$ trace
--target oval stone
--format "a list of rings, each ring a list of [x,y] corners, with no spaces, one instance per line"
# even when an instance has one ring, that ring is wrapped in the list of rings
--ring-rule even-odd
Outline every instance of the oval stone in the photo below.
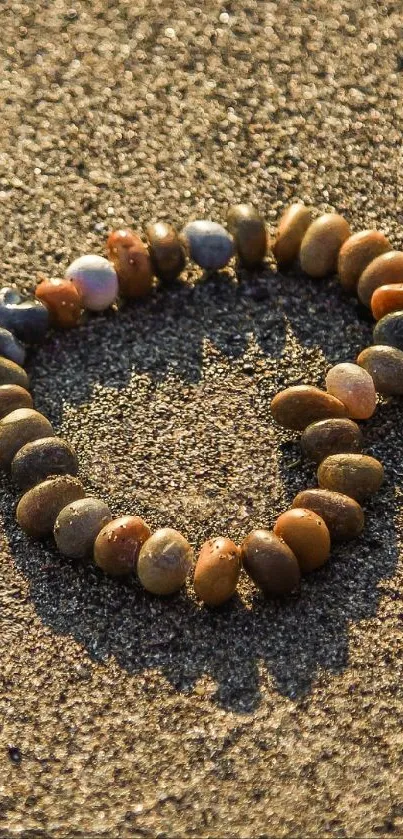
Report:
[[[218,537],[206,541],[202,547],[195,567],[194,584],[195,593],[207,606],[219,606],[231,598],[235,592],[241,571],[241,557],[239,549],[230,538]]]
[[[53,278],[42,280],[37,287],[35,293],[36,298],[46,305],[50,313],[52,321],[56,326],[64,328],[70,328],[75,326],[79,322],[83,307],[81,295],[70,279],[64,279]]]
[[[234,254],[234,243],[233,239],[226,229],[218,223],[206,220],[198,220],[188,223],[182,230],[181,238],[186,244],[189,254],[190,259],[207,271],[214,271],[224,268],[228,263]]]
[[[329,456],[320,465],[318,471],[318,481],[321,488],[327,489],[338,492],[360,501],[377,492],[384,481],[384,470],[382,464],[376,459],[370,456],[361,454],[338,454]]]
[[[346,220],[337,213],[328,213],[317,218],[308,228],[302,240],[300,251],[300,262],[302,270],[312,278],[321,278],[336,271],[339,252],[344,242],[350,235],[350,228]]]
[[[272,250],[278,265],[281,269],[286,268],[298,257],[302,240],[312,220],[312,216],[311,209],[300,203],[294,203],[285,211],[280,220]]]
[[[343,403],[336,398],[314,386],[300,385],[287,388],[276,395],[271,403],[271,409],[274,419],[281,425],[287,428],[297,430],[303,430],[311,423],[321,419],[346,416],[346,409]]]
[[[23,366],[25,362],[26,352],[24,347],[15,337],[12,332],[0,326],[0,355],[10,360],[18,365]]]
[[[18,450],[27,443],[40,438],[54,436],[54,431],[48,419],[37,411],[29,408],[19,408],[6,415],[0,422],[0,468],[5,468],[9,467]]]
[[[300,583],[300,569],[297,559],[289,547],[277,536],[271,531],[259,529],[253,531],[246,537],[241,546],[241,555],[244,569],[255,584],[265,595],[276,596],[290,594]]]
[[[94,311],[103,311],[114,303],[118,294],[118,279],[115,269],[111,263],[103,257],[95,254],[89,254],[79,257],[71,263],[66,272],[67,279],[71,280],[81,296],[83,308]]]
[[[364,230],[349,237],[342,246],[339,253],[337,270],[342,287],[349,292],[355,292],[359,279],[362,273],[370,262],[381,254],[391,250],[391,246],[388,240],[382,232],[375,230]]]
[[[274,533],[286,543],[296,557],[302,572],[309,572],[323,566],[330,556],[330,535],[327,526],[322,518],[312,510],[300,508],[293,508],[279,516],[274,527]]]
[[[361,275],[358,283],[357,290],[358,296],[362,303],[370,308],[372,296],[376,289],[386,284],[387,285],[398,283],[403,283],[403,252],[397,251],[390,251],[375,258],[366,268]]]
[[[172,282],[180,275],[184,268],[186,263],[186,257],[185,252],[175,228],[162,221],[149,224],[146,229],[146,233],[149,245],[149,252],[154,271],[157,277],[163,282]]]
[[[326,377],[326,388],[329,393],[340,400],[345,405],[348,416],[353,419],[367,419],[372,416],[376,408],[376,393],[372,377],[362,368],[359,365],[351,363],[342,363],[336,365],[329,370]]]
[[[20,408],[33,408],[33,401],[30,393],[25,389],[18,385],[0,385],[0,419]]]
[[[94,560],[97,566],[110,575],[115,576],[125,576],[136,570],[140,549],[151,535],[151,530],[141,517],[126,515],[113,520],[106,524],[98,534],[94,546]]]
[[[301,445],[304,455],[310,460],[319,463],[327,457],[333,454],[348,453],[357,453],[361,452],[363,445],[363,435],[358,425],[350,419],[338,418],[330,418],[310,424],[304,431],[301,437]]]
[[[78,469],[78,461],[76,453],[67,442],[58,437],[45,437],[30,442],[19,449],[11,464],[11,475],[15,484],[24,491],[51,476],[66,474],[76,476]]]
[[[101,500],[94,497],[79,497],[78,499],[67,503],[58,513],[54,526],[54,537],[58,548],[61,553],[69,558],[84,559],[92,554],[96,538],[104,526],[112,519],[112,515],[107,505]]]
[[[107,251],[117,273],[120,293],[126,298],[141,298],[147,295],[151,290],[153,282],[153,268],[148,250],[138,235],[129,230],[117,230],[110,234],[107,241]]]
[[[22,302],[19,293],[7,287],[0,290],[0,326],[5,328],[14,334],[25,343],[33,343],[40,342],[44,337],[50,325],[50,318],[48,310],[39,300],[27,300]]]
[[[265,257],[267,252],[267,234],[265,222],[263,218],[253,206],[249,204],[241,204],[231,207],[228,212],[227,219],[228,228],[234,239],[236,252],[241,263],[247,267],[253,267],[261,264]]]
[[[19,365],[7,358],[0,357],[0,386],[8,384],[17,385],[27,390],[29,386],[29,379],[24,369]]]
[[[403,283],[398,283],[381,286],[375,290],[371,298],[371,309],[375,320],[379,320],[386,315],[396,311],[403,311]]]
[[[178,591],[184,584],[193,566],[193,551],[187,540],[177,531],[170,528],[164,528],[156,531],[145,543],[141,549],[137,566],[137,571],[140,582],[147,591],[157,595],[168,595]]]
[[[292,507],[310,509],[320,516],[325,521],[330,534],[331,540],[337,542],[348,541],[358,537],[364,528],[364,513],[359,504],[352,498],[341,493],[323,489],[312,488],[300,492],[293,501]]]
[[[378,393],[385,395],[403,395],[403,352],[396,348],[390,346],[376,345],[364,349],[359,355],[356,362],[369,373],[373,379],[375,388]]]
[[[403,351],[403,311],[398,311],[386,315],[377,322],[373,331],[373,336],[374,344],[391,346]]]
[[[34,538],[41,538],[51,533],[58,515],[65,505],[77,499],[82,498],[85,494],[84,488],[77,478],[68,475],[51,478],[33,487],[22,496],[17,507],[16,518],[21,528],[30,536]]]

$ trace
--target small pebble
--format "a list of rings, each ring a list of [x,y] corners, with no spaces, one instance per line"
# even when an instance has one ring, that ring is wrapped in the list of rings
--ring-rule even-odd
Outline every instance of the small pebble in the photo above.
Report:
[[[375,345],[379,345],[390,346],[403,351],[403,311],[397,311],[386,315],[377,322],[373,331],[373,340]]]
[[[312,423],[303,431],[301,438],[301,445],[304,455],[310,460],[319,463],[327,457],[333,454],[348,453],[357,453],[361,452],[363,445],[363,435],[358,425],[350,419],[338,418],[331,418]]]
[[[48,309],[38,300],[29,300],[22,302],[19,293],[12,289],[5,287],[0,292],[0,325],[14,334],[22,341],[26,343],[34,343],[42,341],[46,333],[49,328],[50,320]]]
[[[76,453],[67,442],[58,437],[45,437],[30,442],[19,449],[11,464],[11,475],[14,482],[20,489],[24,491],[52,476],[63,474],[76,475],[78,471],[78,461]]]
[[[25,364],[26,352],[24,346],[17,340],[12,332],[4,328],[0,327],[0,355],[8,359],[21,366]]]
[[[396,311],[403,311],[403,283],[397,284],[382,285],[375,290],[371,298],[371,308],[373,316],[377,321],[381,319],[386,315]]]
[[[328,392],[333,396],[340,400],[346,407],[346,412],[349,417],[353,419],[367,419],[372,416],[376,408],[376,393],[373,381],[370,375],[362,368],[359,365],[351,363],[340,363],[331,368],[328,372],[326,378],[326,387]]]
[[[303,430],[311,423],[321,419],[336,417],[344,417],[347,410],[341,401],[316,387],[305,385],[299,385],[287,388],[276,395],[271,403],[271,410],[275,420],[284,427],[296,430]]]
[[[361,275],[369,263],[378,256],[386,252],[391,250],[391,246],[384,234],[376,230],[366,230],[352,235],[344,242],[339,253],[337,270],[342,287],[349,292],[355,292]]]
[[[25,389],[18,385],[0,385],[0,419],[20,408],[33,408],[33,401],[30,393]]]
[[[30,408],[18,408],[5,416],[0,421],[0,468],[5,468],[9,467],[15,455],[19,449],[27,443],[40,438],[54,436],[54,431],[48,419],[38,412]]]
[[[277,536],[273,532],[262,529],[252,531],[241,544],[241,553],[243,566],[247,574],[264,594],[270,596],[278,596],[288,594],[298,587],[300,580],[300,569],[297,559],[289,547]]]
[[[114,231],[109,235],[106,246],[109,257],[114,266],[118,276],[119,290],[122,296],[129,298],[140,298],[145,296],[151,291],[153,282],[153,268],[148,250],[138,235],[131,231],[122,229]]]
[[[299,254],[301,243],[307,230],[312,222],[312,216],[311,209],[300,203],[294,203],[285,211],[280,220],[275,240],[272,246],[273,253],[280,268],[285,268],[292,264]]]
[[[8,749],[8,754],[10,759],[12,763],[16,764],[20,764],[22,759],[22,757],[21,750],[17,747],[9,744]]]
[[[184,242],[188,250],[190,259],[207,271],[215,271],[225,267],[227,265],[234,253],[234,243],[233,239],[225,228],[221,225],[215,222],[204,220],[199,220],[188,223],[182,230],[181,238]]]
[[[227,219],[228,228],[234,239],[235,248],[240,261],[245,267],[253,267],[262,263],[266,255],[268,247],[266,226],[263,218],[253,206],[248,204],[242,204],[231,207],[228,212]]]
[[[99,532],[94,545],[94,561],[103,571],[113,576],[125,576],[136,570],[140,549],[151,535],[151,530],[141,517],[126,515],[111,521]]]
[[[286,543],[296,557],[302,572],[309,572],[323,566],[329,558],[330,550],[330,534],[324,520],[316,513],[309,509],[293,508],[279,516],[274,527],[274,533]]]
[[[375,345],[364,349],[359,355],[356,362],[369,373],[373,379],[375,388],[377,392],[386,396],[399,395],[403,395],[403,352],[396,348],[389,346]]]
[[[16,516],[19,525],[28,535],[34,538],[41,538],[51,533],[60,512],[67,504],[85,496],[85,489],[77,478],[65,475],[51,478],[33,487],[23,495],[17,507]]]
[[[241,571],[241,561],[240,550],[229,538],[219,537],[206,541],[202,547],[195,567],[194,584],[195,593],[207,606],[219,606],[231,598],[235,592]]]
[[[172,528],[164,528],[156,531],[145,543],[141,549],[138,561],[137,570],[139,580],[146,590],[157,595],[168,595],[178,591],[184,584],[193,566],[193,550],[182,534]]]
[[[339,492],[352,498],[359,502],[378,491],[384,480],[384,470],[382,464],[371,456],[360,454],[339,454],[329,456],[320,465],[318,471],[318,481],[321,488]]]
[[[54,525],[54,537],[59,551],[64,555],[70,558],[83,559],[90,556],[93,552],[95,540],[102,529],[113,517],[108,507],[103,501],[93,497],[80,497],[76,500],[69,501],[59,512]]]
[[[384,285],[397,284],[403,284],[403,252],[397,251],[390,251],[375,258],[365,269],[360,277],[357,288],[358,297],[363,304],[370,308],[372,296],[376,289]]]
[[[90,254],[78,258],[71,263],[66,272],[67,279],[71,280],[81,296],[83,308],[93,311],[103,311],[114,303],[118,294],[118,280],[116,272],[112,264],[102,256]]]
[[[301,243],[300,254],[300,262],[302,270],[312,278],[321,278],[336,271],[339,252],[344,242],[350,235],[350,228],[346,220],[341,216],[335,213],[328,213],[317,218],[308,228]]]
[[[176,230],[170,225],[161,221],[155,223],[149,224],[146,229],[146,233],[149,245],[149,252],[154,271],[157,277],[164,282],[172,282],[180,275],[184,268],[186,263],[186,255]]]
[[[79,291],[70,279],[57,279],[53,278],[42,280],[37,287],[35,293],[36,298],[46,305],[50,313],[52,322],[57,326],[65,328],[70,328],[75,326],[79,322],[83,306],[81,295]]]
[[[7,358],[0,357],[0,386],[8,384],[19,386],[27,390],[29,386],[29,379],[24,369],[19,365]]]
[[[325,521],[332,541],[338,542],[349,541],[358,537],[364,528],[364,512],[358,503],[350,497],[341,493],[323,489],[312,488],[300,492],[295,498],[292,504],[292,508],[304,508],[311,509]]]

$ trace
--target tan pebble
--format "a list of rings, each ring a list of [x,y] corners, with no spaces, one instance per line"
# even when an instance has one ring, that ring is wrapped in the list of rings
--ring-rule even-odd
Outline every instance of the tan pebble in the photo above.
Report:
[[[318,471],[318,481],[321,488],[332,490],[349,496],[357,501],[361,501],[367,497],[377,492],[384,481],[384,470],[382,464],[371,456],[360,454],[339,454],[329,456],[320,465]]]
[[[294,203],[285,211],[280,220],[275,240],[272,246],[272,250],[276,260],[280,268],[287,268],[298,256],[302,240],[312,220],[311,209],[300,203]]]
[[[164,282],[171,282],[177,278],[184,269],[186,262],[186,255],[177,232],[171,225],[161,221],[155,223],[149,224],[146,229],[146,233],[149,245],[149,252],[151,260],[156,276]]]
[[[141,517],[126,515],[110,521],[99,533],[96,539],[94,547],[94,561],[104,572],[114,576],[124,576],[136,570],[139,553],[142,546],[151,535],[151,530]]]
[[[376,393],[373,381],[370,375],[363,368],[356,364],[350,363],[340,363],[331,368],[328,372],[326,378],[326,387],[328,392],[342,402],[346,407],[346,412],[351,419],[367,419],[372,416],[376,408]]]
[[[85,495],[85,491],[80,481],[74,477],[64,475],[51,478],[33,487],[23,495],[17,507],[16,516],[19,525],[28,535],[34,538],[41,538],[51,533],[58,515],[63,507],[75,500],[81,498]]]
[[[303,238],[300,250],[300,262],[302,270],[312,278],[321,278],[336,271],[339,252],[344,242],[350,235],[350,228],[346,220],[337,213],[328,213],[319,217],[310,225]]]
[[[265,222],[253,205],[245,204],[240,204],[230,208],[227,217],[227,223],[229,231],[233,235],[237,254],[241,263],[247,267],[253,267],[262,263],[267,253],[267,234]]]
[[[253,531],[246,537],[241,546],[241,557],[245,571],[255,584],[265,595],[274,596],[289,594],[300,584],[300,571],[298,561],[290,548],[277,536],[271,531],[260,529]]]
[[[310,424],[318,420],[333,417],[342,417],[346,415],[346,409],[343,403],[336,398],[314,386],[299,385],[287,388],[276,395],[271,403],[271,409],[274,419],[282,426],[296,430],[303,430]]]
[[[397,283],[403,283],[403,252],[399,251],[390,251],[377,257],[368,265],[360,276],[357,288],[358,297],[364,305],[370,308],[372,296],[376,289],[383,285],[389,285]]]
[[[9,467],[15,455],[20,448],[27,443],[40,438],[54,436],[54,431],[48,419],[37,411],[29,408],[19,408],[6,415],[0,422],[0,468],[4,468]]]
[[[323,519],[310,509],[293,508],[280,515],[274,526],[274,533],[285,541],[296,557],[302,572],[308,572],[320,567],[328,560],[330,552],[330,536],[329,531]]]
[[[381,394],[388,396],[395,395],[403,395],[403,351],[393,347],[385,345],[374,345],[363,350],[359,355],[357,359],[357,364],[364,368],[372,377],[376,391]]]
[[[29,386],[29,379],[27,374],[22,367],[11,360],[4,357],[0,357],[0,385],[5,385],[7,384],[19,386],[27,390]]]
[[[292,507],[310,509],[323,518],[329,530],[331,540],[337,542],[348,541],[358,537],[364,528],[364,512],[358,503],[350,497],[341,493],[323,489],[313,488],[301,491],[293,501]]]
[[[312,423],[303,431],[301,438],[301,447],[305,457],[317,463],[319,463],[331,454],[348,453],[358,453],[362,450],[363,442],[363,438],[362,433],[358,425],[350,419],[340,418],[331,418]]]
[[[148,294],[152,288],[153,268],[148,250],[138,235],[129,230],[117,230],[110,234],[107,241],[107,253],[115,268],[119,283],[119,289],[122,296],[130,298],[140,298]]]
[[[196,595],[206,604],[212,606],[218,606],[230,599],[235,592],[241,571],[240,549],[230,539],[223,537],[219,537],[206,541],[202,547],[195,567],[194,586]]]
[[[359,279],[361,275],[369,263],[378,256],[392,249],[389,241],[382,232],[375,230],[364,230],[349,237],[342,246],[339,253],[337,270],[342,287],[349,292],[355,292]]]
[[[19,408],[33,408],[33,401],[30,393],[24,388],[18,385],[7,384],[0,386],[0,419]]]
[[[145,589],[156,595],[169,595],[179,590],[184,584],[193,564],[193,550],[182,534],[172,528],[164,528],[156,531],[145,543],[141,549],[137,566],[138,577]]]

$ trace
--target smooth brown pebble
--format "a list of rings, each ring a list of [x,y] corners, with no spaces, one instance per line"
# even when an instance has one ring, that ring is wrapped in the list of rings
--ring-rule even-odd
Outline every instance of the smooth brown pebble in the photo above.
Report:
[[[258,529],[253,531],[246,537],[241,546],[241,556],[244,568],[246,572],[258,588],[262,590],[265,595],[278,596],[291,593],[298,585],[300,581],[300,569],[297,559],[289,547],[277,536],[271,531],[263,529]]]
[[[0,355],[0,385],[16,385],[28,390],[29,385],[29,379],[27,374],[23,368],[18,364],[11,360]]]
[[[94,546],[94,561],[103,571],[113,576],[125,576],[135,571],[141,547],[151,535],[151,530],[141,517],[126,515],[110,521],[98,534]]]
[[[296,385],[288,388],[278,393],[273,399],[270,407],[275,420],[284,427],[296,430],[304,430],[308,425],[317,420],[334,417],[344,417],[347,410],[341,401],[316,387],[305,385]]]
[[[386,315],[394,312],[403,310],[403,282],[401,283],[383,285],[377,288],[372,295],[371,300],[371,310],[374,317],[377,321],[381,319]]]
[[[358,453],[362,450],[363,444],[363,435],[358,425],[350,419],[338,418],[331,418],[312,423],[303,431],[301,438],[301,445],[304,455],[310,460],[319,463],[329,455],[343,453]]]
[[[399,251],[390,251],[377,257],[368,265],[360,276],[357,288],[358,297],[363,304],[370,308],[372,296],[376,289],[384,285],[389,285],[397,283],[403,283],[403,252]]]
[[[247,267],[252,267],[261,264],[265,257],[267,252],[267,234],[265,222],[263,218],[253,206],[249,204],[241,204],[233,206],[229,209],[227,217],[227,226],[234,239],[237,254],[241,263]]]
[[[24,388],[18,385],[7,384],[0,386],[0,420],[8,414],[20,408],[33,408],[33,401],[30,393]]]
[[[155,275],[164,282],[171,282],[177,278],[184,269],[186,262],[186,255],[176,230],[170,225],[164,222],[160,221],[148,225],[146,229],[146,234],[149,245],[149,252]]]
[[[196,564],[194,578],[194,587],[196,595],[206,604],[210,606],[219,606],[232,597],[235,592],[241,571],[241,560],[240,551],[233,541],[225,537],[218,537],[206,541],[202,547]]]
[[[356,362],[367,371],[372,377],[376,391],[381,394],[388,396],[397,395],[403,395],[403,351],[393,347],[385,345],[373,345],[363,350],[359,355]]]
[[[320,487],[342,493],[360,501],[377,492],[384,481],[384,470],[382,464],[376,459],[370,456],[361,454],[338,454],[329,456],[320,465],[318,471],[318,481]]]
[[[42,482],[48,477],[63,474],[74,476],[78,473],[78,462],[77,455],[68,443],[62,439],[54,436],[41,438],[28,443],[19,449],[11,464],[11,476],[13,481],[21,490],[25,491],[36,484]]]
[[[153,268],[148,250],[138,235],[129,230],[115,230],[109,236],[107,242],[107,252],[110,260],[113,264],[118,277],[120,294],[125,297],[132,298],[140,298],[148,294],[152,288],[153,276]]]
[[[293,203],[285,212],[280,219],[276,235],[275,240],[272,246],[272,250],[279,267],[284,268],[288,267],[298,256],[302,240],[312,220],[312,216],[311,209],[300,203]]]
[[[313,488],[304,490],[297,495],[292,503],[292,507],[310,509],[320,516],[326,523],[332,541],[338,542],[349,541],[358,537],[364,528],[364,513],[359,504],[352,498],[343,494],[324,489]]]
[[[107,505],[100,499],[93,497],[81,497],[76,500],[66,503],[60,511],[54,524],[54,537],[58,548],[61,553],[69,558],[84,559],[92,554],[96,538],[104,526],[112,519],[112,515]]]
[[[302,572],[308,572],[320,567],[328,560],[330,552],[330,536],[329,531],[323,519],[312,510],[299,508],[293,508],[279,516],[274,526],[274,533],[286,543],[296,557]]]
[[[346,220],[337,213],[329,213],[321,216],[314,221],[307,230],[302,241],[300,251],[300,262],[302,270],[313,278],[321,278],[336,271],[339,252],[344,242],[350,235],[350,228]]]
[[[357,364],[349,363],[341,363],[332,367],[328,372],[326,376],[326,386],[328,393],[337,398],[345,405],[347,415],[353,419],[367,419],[372,416],[376,408],[376,393],[374,384],[372,378],[369,373]]]
[[[62,279],[53,278],[49,279],[43,279],[36,288],[35,295],[46,306],[50,313],[53,323],[62,328],[70,328],[76,326],[80,319],[83,307],[81,295],[79,291],[70,279]]]
[[[40,438],[54,436],[54,431],[48,419],[38,412],[33,409],[27,408],[19,408],[6,415],[0,422],[0,468],[4,468],[9,467],[15,455],[19,449],[27,443]]]
[[[155,595],[169,595],[179,590],[184,584],[193,566],[193,551],[187,540],[176,530],[169,528],[163,528],[156,531],[145,543],[141,549],[137,566],[138,577],[144,588]]]
[[[339,253],[337,270],[342,287],[349,292],[355,292],[359,279],[361,275],[369,263],[378,256],[392,249],[389,241],[382,232],[375,230],[364,230],[349,237],[342,246]]]
[[[28,490],[21,498],[17,507],[16,516],[19,525],[30,537],[41,538],[52,532],[57,517],[64,506],[84,496],[86,491],[78,479],[70,476],[59,476],[45,481]]]

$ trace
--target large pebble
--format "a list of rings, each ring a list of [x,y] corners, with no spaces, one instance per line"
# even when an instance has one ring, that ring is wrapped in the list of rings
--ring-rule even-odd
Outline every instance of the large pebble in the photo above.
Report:
[[[362,433],[358,425],[350,419],[338,418],[330,418],[310,424],[304,431],[301,437],[301,445],[304,455],[310,460],[319,463],[327,457],[333,454],[346,453],[358,453],[362,450],[363,442],[363,438]]]
[[[234,238],[235,246],[237,254],[241,263],[247,267],[253,267],[262,263],[267,253],[267,234],[265,222],[253,205],[247,204],[242,204],[231,207],[228,212],[227,219],[228,228]]]
[[[350,497],[341,493],[323,489],[312,488],[301,492],[295,497],[292,507],[311,509],[325,521],[332,541],[341,542],[350,540],[358,537],[364,528],[364,512],[358,503]]]
[[[371,308],[373,316],[377,321],[381,319],[386,315],[394,312],[403,310],[403,283],[397,283],[395,284],[383,285],[377,288],[372,295],[371,300]]]
[[[286,543],[296,557],[302,572],[308,572],[320,567],[328,560],[330,552],[330,535],[327,526],[322,518],[312,510],[300,508],[293,508],[279,516],[274,527],[274,533]]]
[[[335,213],[328,213],[317,218],[308,228],[302,240],[300,251],[300,262],[302,270],[312,278],[321,278],[337,270],[338,257],[341,247],[350,234],[350,228],[346,220],[341,216]]]
[[[303,430],[311,423],[321,419],[346,416],[346,408],[341,401],[316,387],[305,385],[298,385],[287,388],[276,395],[271,403],[271,409],[273,416],[278,423],[284,427],[296,430]]]
[[[35,293],[36,298],[46,305],[50,313],[52,321],[56,326],[66,328],[74,327],[79,322],[83,306],[81,294],[74,284],[68,279],[51,278],[42,280],[37,287]]]
[[[206,604],[212,606],[219,606],[231,598],[235,592],[241,571],[241,557],[239,548],[227,537],[218,537],[206,541],[202,547],[195,567],[194,586],[196,595]]]
[[[21,366],[23,366],[25,361],[26,353],[24,346],[17,340],[12,332],[0,326],[0,355],[8,359]]]
[[[271,596],[285,595],[292,592],[298,585],[300,581],[300,569],[297,559],[289,547],[277,536],[271,531],[259,529],[253,531],[246,537],[241,546],[241,555],[244,569],[255,584],[265,594]]]
[[[320,465],[318,471],[318,481],[321,488],[338,492],[360,501],[377,492],[384,481],[384,470],[382,464],[371,456],[360,454],[338,454],[329,456]]]
[[[403,252],[397,251],[390,251],[375,258],[366,268],[361,275],[358,283],[357,290],[358,296],[362,303],[368,307],[371,307],[371,298],[376,289],[383,285],[388,285],[398,283],[403,283]]]
[[[30,393],[25,389],[18,385],[0,385],[0,419],[20,408],[33,408],[33,401]]]
[[[403,350],[403,311],[398,311],[386,315],[377,322],[373,331],[373,338],[374,344],[390,346]]]
[[[396,348],[390,346],[376,345],[364,349],[359,355],[356,362],[369,373],[373,379],[375,388],[378,393],[385,395],[403,395],[403,352]]]
[[[207,271],[214,271],[225,267],[228,263],[234,253],[234,242],[232,237],[224,227],[218,223],[206,220],[198,220],[189,223],[183,228],[181,236],[187,247],[190,259]]]
[[[110,234],[107,241],[107,251],[110,259],[113,263],[118,277],[119,289],[122,296],[129,298],[140,298],[145,296],[150,292],[153,282],[153,268],[148,250],[138,235],[130,230],[117,230]]]
[[[93,311],[101,311],[106,309],[114,303],[118,294],[118,278],[114,267],[109,261],[98,255],[90,254],[79,257],[71,263],[66,272],[66,277],[71,280],[81,296],[83,308]]]
[[[135,571],[141,547],[151,535],[151,530],[141,517],[126,515],[113,520],[106,524],[98,534],[94,546],[94,561],[103,571],[113,576],[125,576]]]
[[[193,551],[190,545],[180,532],[170,528],[164,528],[156,531],[145,543],[141,549],[137,566],[137,572],[141,583],[146,590],[157,595],[168,595],[177,591],[184,585],[185,581],[193,566]]]
[[[376,408],[376,393],[373,381],[370,375],[362,368],[359,365],[351,363],[340,363],[331,368],[328,372],[326,378],[326,387],[328,392],[333,396],[339,399],[346,407],[346,411],[349,417],[353,419],[367,419],[372,416]]]
[[[58,437],[45,437],[30,442],[19,449],[11,464],[11,475],[15,484],[24,491],[51,476],[66,474],[76,476],[78,469],[78,461],[76,453],[67,442]]]
[[[0,357],[0,385],[10,384],[19,386],[26,389],[29,387],[29,379],[24,369],[19,365],[7,358]]]
[[[54,436],[54,431],[48,419],[38,412],[30,408],[18,408],[5,416],[0,422],[0,468],[5,468],[9,467],[15,455],[19,449],[27,443],[40,438]]]
[[[93,497],[81,497],[63,506],[58,515],[54,525],[54,537],[59,551],[64,555],[70,558],[84,559],[92,554],[96,538],[104,526],[112,519],[112,515],[108,507],[103,501]]]
[[[172,282],[178,277],[185,267],[186,261],[186,255],[176,230],[170,225],[162,221],[149,224],[146,229],[146,233],[149,245],[149,252],[154,271],[157,277],[164,282]]]
[[[50,317],[48,309],[38,300],[27,300],[22,302],[19,293],[12,289],[7,287],[0,290],[0,326],[5,328],[13,333],[22,341],[29,344],[39,342],[43,339],[50,325]]]
[[[41,538],[51,533],[58,515],[65,505],[83,497],[85,493],[84,488],[77,478],[68,475],[51,478],[33,487],[24,494],[18,504],[16,514],[17,520],[22,529],[30,536],[34,538]]]
[[[295,203],[290,206],[281,217],[276,235],[275,241],[272,246],[273,253],[280,268],[287,268],[298,256],[302,240],[312,220],[311,209],[300,203]]]
[[[391,246],[388,240],[382,232],[375,230],[364,230],[349,237],[342,246],[339,253],[337,270],[342,287],[349,292],[355,292],[359,279],[361,275],[369,263],[378,256],[390,250]]]

